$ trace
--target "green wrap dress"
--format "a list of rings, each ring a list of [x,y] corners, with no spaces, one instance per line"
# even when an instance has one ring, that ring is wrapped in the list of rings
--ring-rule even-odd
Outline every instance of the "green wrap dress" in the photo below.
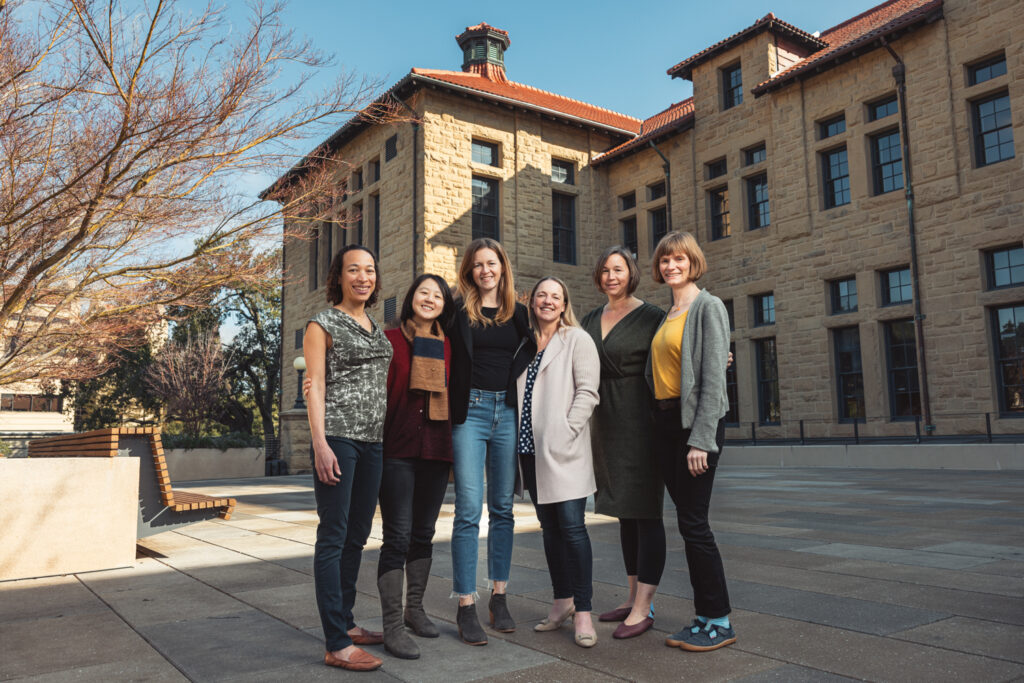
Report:
[[[601,319],[604,306],[600,306],[586,315],[581,324],[594,340],[601,360],[600,401],[591,420],[592,447],[597,490],[595,497],[595,511],[600,514],[626,519],[650,519],[662,517],[664,488],[653,446],[652,423],[653,397],[644,375],[651,342],[665,315],[661,308],[645,302],[621,319],[602,340]]]

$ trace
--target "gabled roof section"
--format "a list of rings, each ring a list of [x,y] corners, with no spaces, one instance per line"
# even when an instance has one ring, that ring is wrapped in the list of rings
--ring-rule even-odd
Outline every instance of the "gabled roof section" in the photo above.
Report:
[[[673,78],[679,77],[689,80],[695,67],[707,61],[741,43],[765,31],[770,31],[791,41],[805,48],[809,53],[818,51],[827,47],[827,43],[815,36],[775,17],[774,13],[769,13],[747,28],[726,38],[719,42],[669,68],[666,72]]]
[[[691,127],[694,120],[694,105],[692,97],[685,100],[671,105],[667,108],[650,117],[643,122],[640,135],[594,158],[593,165],[600,165],[627,156],[644,148],[648,143],[657,142],[671,135]]]
[[[850,19],[822,33],[821,38],[828,46],[812,54],[752,89],[753,93],[758,96],[779,88],[795,80],[812,76],[881,46],[882,39],[894,39],[942,17],[943,0],[889,0]]]
[[[496,81],[479,74],[456,71],[413,68],[411,74],[420,81],[458,89],[474,91],[485,97],[577,120],[624,135],[635,135],[640,132],[641,120],[600,107],[562,96],[527,85],[509,81]]]

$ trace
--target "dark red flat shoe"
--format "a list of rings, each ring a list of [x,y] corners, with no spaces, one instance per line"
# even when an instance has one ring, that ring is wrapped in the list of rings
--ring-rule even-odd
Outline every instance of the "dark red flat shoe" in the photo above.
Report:
[[[640,622],[633,625],[628,625],[624,622],[619,625],[613,633],[613,637],[617,639],[626,639],[638,636],[649,630],[653,625],[654,621],[651,617],[646,617]]]
[[[369,630],[358,626],[355,634],[348,634],[354,645],[377,645],[383,643],[383,633]]]
[[[631,610],[631,607],[620,607],[607,612],[605,612],[599,615],[599,622],[620,622],[625,620],[628,616]]]
[[[329,666],[341,668],[352,671],[370,671],[378,669],[382,664],[382,660],[358,648],[348,660],[344,660],[329,651],[325,653],[324,663]]]

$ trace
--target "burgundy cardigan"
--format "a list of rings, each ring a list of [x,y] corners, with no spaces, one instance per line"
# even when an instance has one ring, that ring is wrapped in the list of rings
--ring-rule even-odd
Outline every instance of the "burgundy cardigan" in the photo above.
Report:
[[[452,462],[451,416],[447,421],[428,420],[426,413],[426,393],[409,389],[409,381],[412,352],[412,346],[399,327],[385,332],[394,350],[387,378],[387,407],[384,425],[383,448],[383,458],[419,458],[438,461]],[[451,350],[450,343],[447,337],[444,343],[445,369],[446,384],[450,378]]]

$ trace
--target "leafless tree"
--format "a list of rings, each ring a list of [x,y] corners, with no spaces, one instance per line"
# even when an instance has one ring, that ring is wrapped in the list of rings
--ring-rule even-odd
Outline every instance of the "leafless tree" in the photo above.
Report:
[[[282,6],[253,3],[248,25],[240,30],[215,8],[189,16],[165,0],[50,0],[46,2],[0,1],[0,386],[27,379],[86,379],[103,373],[115,349],[136,346],[172,304],[196,305],[218,288],[258,282],[276,267],[273,253],[260,251],[298,216],[330,221],[343,163],[317,150],[297,163],[289,149],[319,129],[334,130],[343,118],[355,114],[381,121],[395,116],[395,108],[371,97],[379,85],[347,71],[330,86],[312,88],[311,77],[332,63],[282,24]],[[252,188],[239,180],[251,173],[278,173],[296,165],[305,170],[267,201],[258,201]]]
[[[191,436],[199,436],[204,420],[209,419],[227,390],[226,378],[229,364],[216,335],[206,335],[196,338],[189,338],[185,342],[168,344],[156,357],[146,373],[145,383],[149,391],[163,400],[168,417],[182,422],[185,433]]]

